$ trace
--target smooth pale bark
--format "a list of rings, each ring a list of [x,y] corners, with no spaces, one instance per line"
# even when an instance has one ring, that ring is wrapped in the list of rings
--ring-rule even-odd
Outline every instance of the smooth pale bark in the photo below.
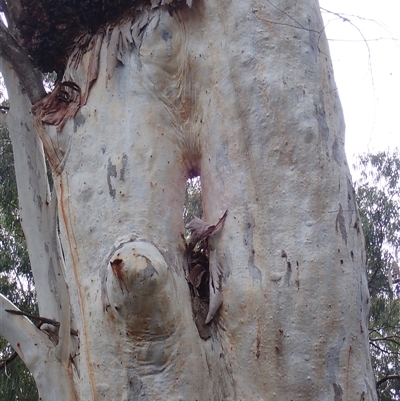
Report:
[[[79,357],[74,357],[74,381],[79,400],[214,400],[376,400],[368,349],[367,327],[368,295],[364,263],[363,246],[354,194],[344,152],[344,123],[317,1],[279,0],[279,8],[268,1],[219,1],[204,0],[169,14],[165,8],[147,9],[94,39],[84,52],[73,54],[63,80],[79,85],[81,93],[68,86],[71,96],[67,105],[55,96],[35,105],[36,125],[53,169],[70,304],[80,343]],[[193,319],[189,288],[183,271],[182,212],[186,178],[199,173],[202,179],[204,220],[215,224],[226,209],[229,213],[222,229],[209,240],[223,273],[222,288],[223,304],[211,323],[211,339],[201,340]]]

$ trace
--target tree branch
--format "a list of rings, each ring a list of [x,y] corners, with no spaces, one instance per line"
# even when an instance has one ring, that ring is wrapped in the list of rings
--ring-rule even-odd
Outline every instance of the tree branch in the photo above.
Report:
[[[70,366],[69,362],[63,363],[57,360],[54,354],[54,345],[45,334],[38,329],[26,316],[21,316],[19,309],[12,304],[12,303],[0,293],[0,332],[7,340],[21,358],[31,372],[36,382],[39,394],[39,399],[48,400],[62,399],[74,401],[77,401],[76,395],[72,381],[69,376],[69,372]],[[6,309],[14,312],[12,313],[6,312]]]
[[[382,378],[376,382],[376,387],[378,387],[385,382],[389,380],[400,380],[400,375],[389,375]]]
[[[2,324],[0,326],[0,332],[6,339],[30,369],[36,362],[39,353],[44,352],[46,353],[50,344],[49,343],[45,335],[29,320],[26,317],[8,313],[6,309],[11,310],[14,312],[20,312],[18,308],[11,303],[11,302],[0,293],[0,320]]]
[[[400,345],[400,341],[395,340],[400,338],[399,336],[393,335],[394,336],[390,336],[375,338],[370,338],[369,340],[370,342],[381,341],[385,341],[393,343],[397,345]]]
[[[15,310],[5,309],[6,312],[17,315],[29,317],[30,318],[39,321],[40,324],[36,327],[40,328],[41,325],[45,323],[53,325],[55,327],[60,328],[60,323],[53,319],[51,319],[44,317],[38,316],[25,312],[19,310]],[[71,335],[78,336],[78,332],[76,330],[72,329],[71,328],[70,333]]]
[[[0,20],[0,56],[4,57],[13,67],[19,79],[24,90],[32,104],[43,98],[46,94],[42,81],[41,74],[35,70],[30,60],[29,60],[27,52],[19,46],[15,39],[11,36],[3,22]]]
[[[390,352],[384,349],[383,349],[377,345],[373,342],[370,341],[369,344],[380,351],[383,354],[390,354]]]

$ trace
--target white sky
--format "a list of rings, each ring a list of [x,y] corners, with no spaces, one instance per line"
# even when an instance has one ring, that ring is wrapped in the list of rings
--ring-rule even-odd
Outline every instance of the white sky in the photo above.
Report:
[[[326,31],[329,42],[334,69],[335,78],[344,111],[346,126],[346,151],[350,167],[354,162],[354,156],[368,151],[373,152],[390,149],[400,148],[400,129],[399,125],[400,109],[399,95],[400,91],[400,0],[320,0],[320,7],[345,15],[351,21],[347,23],[335,16],[322,12],[326,24]],[[362,35],[368,40],[368,46],[364,41]]]

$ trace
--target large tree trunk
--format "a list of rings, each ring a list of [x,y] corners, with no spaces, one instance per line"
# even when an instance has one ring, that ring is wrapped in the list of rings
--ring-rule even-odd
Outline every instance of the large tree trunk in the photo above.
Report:
[[[79,350],[71,344],[72,363],[69,367],[78,400],[201,400],[376,400],[367,340],[368,293],[364,269],[363,240],[359,225],[354,194],[344,152],[344,124],[317,0],[280,0],[276,6],[268,1],[219,1],[203,0],[169,13],[165,7],[146,8],[134,17],[123,19],[85,45],[83,37],[71,57],[61,86],[34,107],[35,123],[53,170],[66,281],[69,291],[72,325],[79,333]],[[222,305],[209,325],[196,327],[186,269],[182,213],[186,179],[199,173],[202,183],[204,220],[214,224],[228,210],[224,226],[208,239],[209,250],[215,250],[217,262],[222,271]],[[42,391],[41,400],[54,400]]]

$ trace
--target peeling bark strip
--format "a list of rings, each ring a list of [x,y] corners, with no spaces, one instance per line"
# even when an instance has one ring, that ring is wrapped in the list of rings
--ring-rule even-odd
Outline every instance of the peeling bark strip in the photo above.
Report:
[[[62,130],[67,120],[75,116],[81,105],[81,90],[79,86],[73,82],[62,82],[57,84],[54,90],[48,95],[35,104],[32,108],[33,114],[43,123],[56,126],[58,134]]]
[[[34,104],[31,110],[34,117],[33,122],[40,138],[42,140],[45,152],[49,162],[55,172],[59,172],[69,145],[70,132],[61,133],[68,119],[75,117],[81,106],[82,97],[80,88],[76,83],[69,81],[57,83],[55,89],[49,94]],[[56,126],[55,132],[45,130],[44,124]]]
[[[221,282],[223,274],[222,268],[218,265],[216,250],[211,250],[208,244],[208,237],[221,229],[226,219],[228,211],[227,209],[216,225],[211,225],[196,217],[191,222],[187,224],[186,228],[191,232],[190,243],[185,245],[187,246],[184,256],[184,267],[192,294],[192,305],[195,323],[202,339],[207,339],[211,336],[209,327],[206,327],[211,321],[222,304],[223,298],[221,291]]]
[[[89,58],[88,66],[84,75],[86,80],[82,83],[83,91],[80,101],[80,107],[86,104],[91,86],[94,83],[98,76],[99,70],[99,58],[104,36],[103,32],[100,32],[94,36],[87,34],[80,37],[73,48],[73,50],[68,62],[69,68],[73,71],[79,68],[79,66],[85,56]],[[66,73],[64,76],[64,80],[74,80]]]
[[[205,239],[219,230],[223,225],[227,216],[228,211],[226,210],[225,212],[216,225],[211,225],[196,217],[192,221],[188,223],[186,227],[191,233],[190,243],[194,244]]]

